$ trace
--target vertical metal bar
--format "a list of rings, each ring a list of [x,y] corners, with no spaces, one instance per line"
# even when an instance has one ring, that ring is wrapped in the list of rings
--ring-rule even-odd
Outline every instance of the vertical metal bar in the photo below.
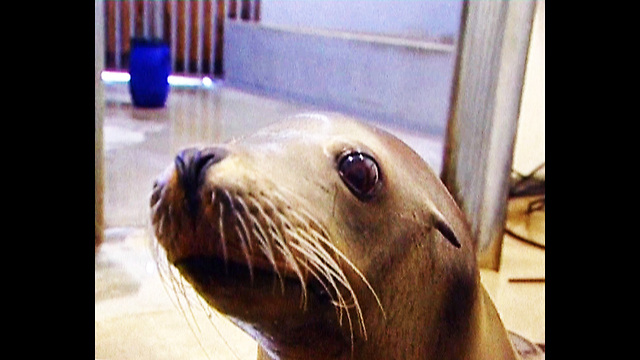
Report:
[[[213,73],[215,77],[219,78],[223,78],[224,76],[223,58],[224,42],[225,10],[225,0],[216,0],[217,2],[216,18],[215,23],[214,68]]]
[[[115,3],[115,35],[115,68],[119,70],[122,68],[121,63],[122,43],[122,39],[121,32],[122,34],[121,21],[121,12],[120,10],[121,4],[118,0]]]
[[[176,52],[177,42],[177,25],[178,17],[177,6],[176,1],[171,1],[170,8],[171,17],[170,15],[171,23],[171,29],[170,33],[171,39],[170,38],[171,43],[170,47],[171,55],[172,68],[172,72],[176,72],[176,58],[177,50]]]
[[[213,41],[213,4],[211,0],[207,0],[204,4],[204,21],[203,28],[204,36],[203,59],[203,73],[212,74],[212,65],[213,59],[212,55]]]
[[[251,8],[251,1],[249,0],[241,0],[241,5],[240,18],[245,21],[251,20],[250,19],[250,15],[251,11],[250,6]]]
[[[122,40],[121,45],[122,43],[123,65],[122,63],[123,68],[128,67],[128,56],[130,52],[130,43],[132,23],[131,18],[132,18],[131,5],[131,1],[123,1],[121,7],[121,23],[122,27],[121,32]]]
[[[185,10],[184,12],[185,16],[184,37],[184,72],[187,73],[189,72],[190,64],[190,50],[191,40],[190,42],[191,36],[191,1],[184,1]]]
[[[197,68],[196,70],[199,76],[202,74],[202,70],[204,39],[204,8],[203,1],[198,1],[197,4],[197,30],[198,28],[197,45],[196,63]]]
[[[114,8],[115,4],[112,2],[105,2],[100,5],[104,7],[103,11],[106,16],[106,20],[104,24],[105,27],[104,32],[105,45],[106,60],[105,64],[106,68],[110,68],[114,67],[115,61],[114,57],[115,51],[115,23]]]
[[[176,36],[176,60],[177,62],[176,67],[176,71],[179,72],[184,70],[184,65],[186,62],[184,58],[185,46],[185,2],[183,1],[176,1],[177,12],[176,15],[177,19]]]
[[[148,1],[142,1],[142,18],[143,36],[146,38],[150,37],[149,36],[149,16]]]
[[[155,1],[153,2],[154,8],[154,36],[157,38],[161,39],[164,37],[163,30],[163,7],[164,5],[162,1]]]
[[[531,1],[512,2],[472,1],[464,3],[462,28],[448,125],[442,176],[443,181],[464,212],[471,226],[480,266],[498,270],[503,239],[509,178],[513,156],[513,151],[529,38],[535,3]]]
[[[217,24],[218,14],[220,10],[219,5],[220,0],[211,0],[212,3],[211,8],[211,57],[210,68],[209,72],[214,78],[215,74],[216,53],[217,31]],[[224,5],[224,0],[222,1]]]
[[[155,37],[155,12],[154,10],[156,1],[148,0],[146,6],[147,4],[146,10],[147,14],[147,26],[146,24],[148,37]]]
[[[131,0],[129,3],[129,15],[130,13],[129,20],[130,38],[136,37],[135,36],[135,17],[136,13],[135,8],[135,1]]]
[[[190,36],[190,46],[189,59],[190,61],[189,72],[192,73],[196,72],[197,68],[198,36],[198,13],[197,15],[198,8],[197,3],[201,2],[199,1],[195,4],[192,3],[189,14],[191,23]]]
[[[261,8],[260,10],[261,4],[261,0],[253,0],[254,6],[253,20],[256,22],[258,22],[260,21],[261,13]]]
[[[163,40],[170,44],[171,34],[171,23],[172,19],[171,6],[171,1],[162,1],[161,10],[163,14],[162,19],[162,25],[163,31],[162,29],[163,37],[162,35]]]
[[[144,2],[140,1],[132,1],[133,6],[135,15],[135,19],[134,36],[136,37],[140,37],[144,36]]]
[[[231,19],[236,19],[237,17],[237,0],[229,0],[229,13],[228,17]]]

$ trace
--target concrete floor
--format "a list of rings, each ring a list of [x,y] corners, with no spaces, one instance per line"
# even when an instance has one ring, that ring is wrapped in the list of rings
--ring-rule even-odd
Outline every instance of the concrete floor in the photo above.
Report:
[[[245,134],[292,114],[317,109],[253,95],[218,85],[206,89],[172,88],[166,108],[156,110],[133,109],[126,84],[105,85],[104,143],[105,147],[105,241],[95,258],[95,359],[256,359],[256,343],[220,316],[194,302],[189,306],[182,305],[184,315],[175,304],[160,277],[150,250],[151,239],[148,224],[148,198],[154,178],[172,161],[177,149],[197,143],[222,142]],[[513,276],[544,277],[544,250],[533,249],[505,237],[502,270],[498,273],[482,270],[482,278],[495,301],[508,327],[536,342],[544,343],[544,284],[514,285],[507,282]],[[437,171],[441,169],[442,137],[410,133],[387,127],[411,146]]]

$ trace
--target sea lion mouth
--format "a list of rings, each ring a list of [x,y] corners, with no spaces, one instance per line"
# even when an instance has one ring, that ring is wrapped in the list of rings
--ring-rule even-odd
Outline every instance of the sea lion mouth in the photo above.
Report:
[[[286,275],[282,276],[274,271],[259,267],[251,267],[235,261],[213,256],[192,256],[176,261],[174,265],[192,284],[201,289],[213,286],[220,288],[238,288],[253,289],[257,292],[264,293],[265,288],[270,288],[273,293],[280,291],[284,294],[286,289],[294,288],[301,293],[306,288],[314,296],[315,300],[322,304],[330,304],[332,297],[324,287],[317,281],[313,279],[307,279],[304,287],[299,278]]]

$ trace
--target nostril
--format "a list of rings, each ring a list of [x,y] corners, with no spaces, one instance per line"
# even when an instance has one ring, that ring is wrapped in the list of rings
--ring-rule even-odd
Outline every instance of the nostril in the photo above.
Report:
[[[189,148],[179,152],[174,161],[175,167],[189,204],[190,211],[196,211],[199,205],[198,191],[203,181],[207,169],[224,158],[228,152],[222,148],[205,148],[203,149]]]
[[[218,161],[216,154],[207,154],[199,153],[194,160],[193,169],[194,173],[194,177],[196,178],[198,182],[201,182],[206,169]]]
[[[226,150],[219,148],[206,148],[201,150],[193,148],[188,148],[179,153],[174,160],[176,170],[182,181],[185,181],[192,185],[198,185],[202,181],[202,177],[205,171],[212,165],[222,160],[226,155]]]
[[[175,157],[174,162],[177,172],[181,180],[186,176],[188,171],[187,167],[192,161],[193,157],[197,151],[196,149],[186,149],[182,151]]]

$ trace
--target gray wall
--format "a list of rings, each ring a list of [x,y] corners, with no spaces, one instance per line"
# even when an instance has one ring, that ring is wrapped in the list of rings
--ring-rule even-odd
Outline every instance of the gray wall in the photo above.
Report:
[[[453,45],[424,44],[412,44],[400,40],[358,39],[338,33],[322,31],[303,31],[292,28],[284,29],[257,24],[227,21],[225,32],[224,62],[226,83],[232,86],[311,104],[327,110],[340,111],[409,129],[441,135],[445,132],[455,60],[455,52]]]
[[[430,37],[458,37],[462,0],[431,0],[427,1],[385,0],[306,0],[302,1],[282,0],[261,0],[261,23],[269,25],[300,27],[305,27],[346,31],[382,34],[395,36]]]

